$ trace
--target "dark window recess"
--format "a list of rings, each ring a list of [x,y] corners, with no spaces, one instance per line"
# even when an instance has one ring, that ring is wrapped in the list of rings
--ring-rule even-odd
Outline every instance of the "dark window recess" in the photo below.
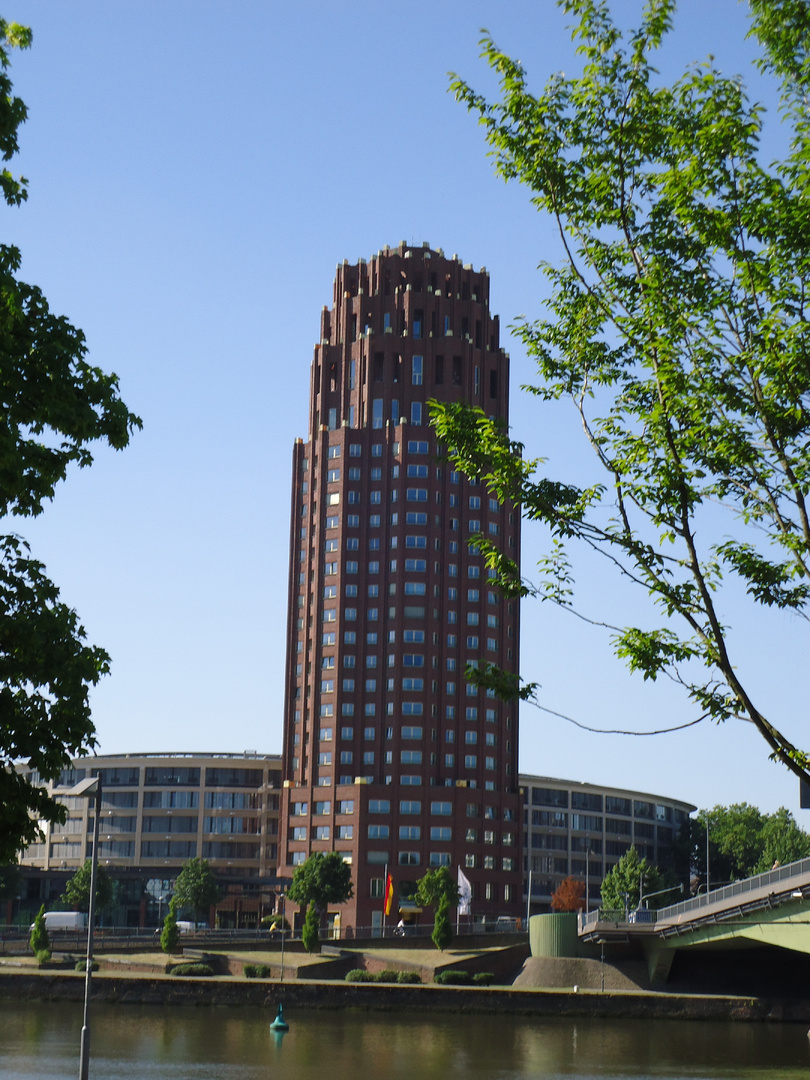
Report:
[[[393,383],[399,383],[401,375],[401,357],[398,353],[393,356]]]
[[[263,778],[261,769],[232,768],[207,768],[205,777],[206,787],[260,787]]]
[[[391,293],[391,277],[390,270],[386,270],[384,276],[384,295],[389,296]]]
[[[357,339],[357,315],[353,313],[350,317],[350,326],[349,330],[350,342],[355,342]]]
[[[443,385],[443,356],[436,355],[435,358],[435,362],[434,381],[436,385]]]
[[[495,399],[498,397],[498,374],[496,370],[491,370],[489,376],[489,394],[490,398]]]
[[[469,281],[465,280],[462,284],[462,300],[470,300],[470,288]]]
[[[372,377],[374,382],[383,382],[383,367],[384,353],[375,353],[373,359],[373,375]]]
[[[399,332],[400,336],[404,336],[407,332],[407,326],[406,315],[404,310],[399,313]]]
[[[482,325],[480,320],[476,320],[475,324],[474,347],[480,350],[482,343]]]
[[[412,287],[413,291],[420,293],[423,291],[423,275],[419,273],[414,274]]]
[[[464,339],[469,335],[469,317],[462,317],[461,324],[461,334]]]
[[[421,339],[423,335],[424,317],[424,313],[422,309],[415,309],[412,327],[412,336],[416,339]]]
[[[457,357],[453,357],[453,361],[452,384],[460,386],[462,383],[462,362],[461,357],[455,356]]]
[[[200,782],[200,769],[195,767],[177,767],[171,768],[147,767],[145,771],[145,786],[198,786]]]
[[[330,366],[330,389],[333,393],[337,388],[337,366],[334,362]]]
[[[435,272],[430,272],[430,287],[432,291],[435,291],[437,284],[437,276]]]

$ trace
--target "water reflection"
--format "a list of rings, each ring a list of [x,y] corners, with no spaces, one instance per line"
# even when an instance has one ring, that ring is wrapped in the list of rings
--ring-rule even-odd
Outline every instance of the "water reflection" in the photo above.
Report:
[[[810,1045],[803,1026],[705,1022],[689,1024],[669,1021],[542,1020],[489,1016],[402,1016],[344,1011],[324,1013],[286,1009],[290,1032],[271,1031],[273,1012],[250,1008],[98,1006],[93,1013],[91,1071],[92,1080],[126,1080],[147,1075],[158,1080],[265,1080],[271,1070],[274,1080],[321,1080],[326,1076],[362,1080],[476,1080],[515,1080],[604,1077],[632,1080],[659,1078],[702,1080],[756,1076],[757,1080],[794,1080],[810,1066]],[[35,1077],[75,1080],[82,1015],[75,1004],[3,1004],[0,1016],[0,1071],[5,1080]]]

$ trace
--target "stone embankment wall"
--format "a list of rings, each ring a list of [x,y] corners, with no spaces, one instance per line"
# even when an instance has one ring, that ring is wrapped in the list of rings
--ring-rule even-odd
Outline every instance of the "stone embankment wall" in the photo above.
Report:
[[[92,985],[93,1001],[123,1004],[254,1006],[274,1011],[282,1000],[288,1019],[293,1019],[295,1009],[352,1009],[419,1012],[488,1013],[538,1016],[697,1019],[810,1022],[810,1001],[653,993],[535,990],[504,988],[475,988],[303,982],[281,984],[259,980],[169,977],[143,978],[101,974],[94,977]],[[85,978],[80,974],[21,973],[0,973],[0,999],[43,1001],[82,1001]]]

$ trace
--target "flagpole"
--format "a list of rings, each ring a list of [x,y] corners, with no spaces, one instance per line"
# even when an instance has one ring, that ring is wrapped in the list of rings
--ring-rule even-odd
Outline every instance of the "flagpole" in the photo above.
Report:
[[[384,939],[385,935],[386,919],[386,912],[388,888],[388,864],[386,861],[384,871],[384,886],[382,912],[382,938]]]

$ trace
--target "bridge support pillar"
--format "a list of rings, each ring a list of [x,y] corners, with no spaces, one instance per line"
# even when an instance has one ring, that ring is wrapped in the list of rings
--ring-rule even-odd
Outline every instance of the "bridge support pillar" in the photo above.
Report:
[[[667,982],[676,950],[656,940],[656,941],[644,941],[644,950],[648,971],[651,987],[663,986]]]

